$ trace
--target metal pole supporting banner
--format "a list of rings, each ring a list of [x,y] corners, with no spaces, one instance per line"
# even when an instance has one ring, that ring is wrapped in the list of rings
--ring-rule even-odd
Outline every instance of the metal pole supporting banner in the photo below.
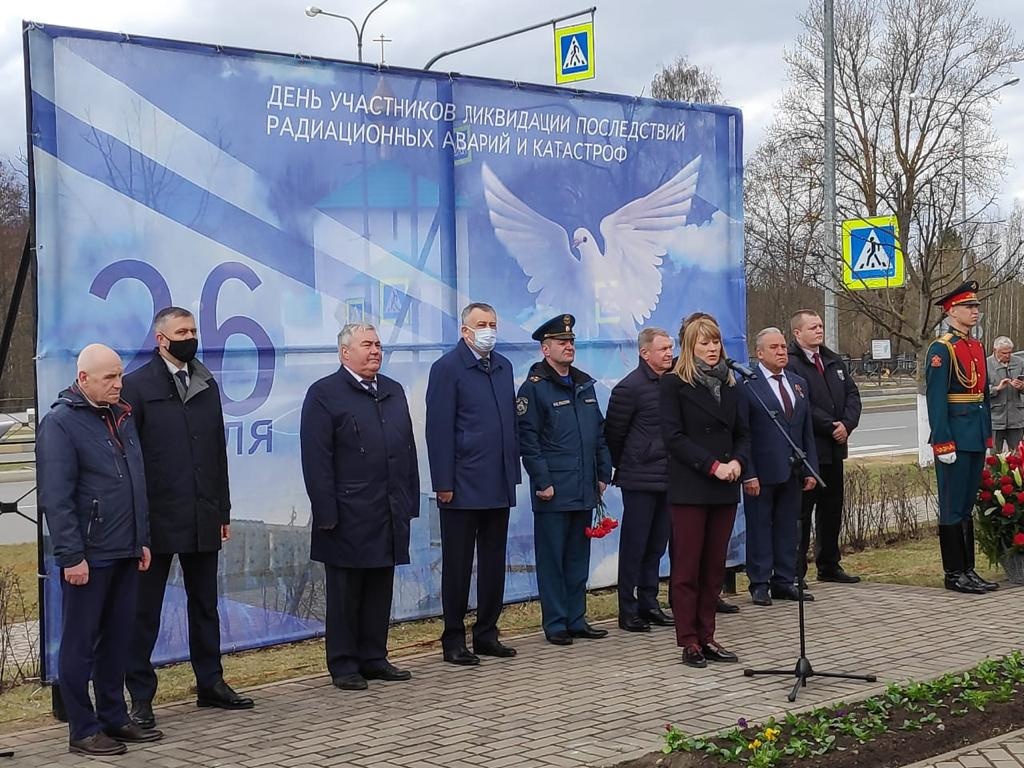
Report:
[[[826,268],[824,306],[825,345],[838,352],[839,336],[838,312],[835,289],[837,271],[839,266],[838,251],[836,245],[836,156],[835,133],[834,78],[834,0],[824,0],[824,177],[823,182]]]

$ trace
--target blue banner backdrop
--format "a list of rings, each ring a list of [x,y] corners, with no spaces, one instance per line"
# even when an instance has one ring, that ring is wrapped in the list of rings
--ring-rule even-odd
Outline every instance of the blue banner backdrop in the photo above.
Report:
[[[424,490],[420,518],[413,523],[412,564],[398,569],[393,611],[396,620],[439,614],[439,522],[429,485],[423,436],[425,387],[430,363],[458,339],[458,312],[468,300],[488,301],[500,312],[500,348],[515,364],[518,386],[538,351],[529,334],[541,320],[569,311],[578,317],[578,366],[596,378],[603,406],[613,385],[636,364],[635,333],[646,324],[677,330],[681,316],[700,308],[718,315],[731,353],[743,359],[745,302],[742,262],[742,132],[740,111],[554,88],[27,24],[35,227],[38,248],[38,389],[41,414],[73,378],[76,353],[95,340],[117,347],[131,370],[151,354],[153,311],[171,303],[190,308],[198,318],[202,359],[223,384],[235,534],[220,556],[222,647],[233,650],[311,637],[323,631],[324,601],[321,573],[308,559],[309,511],[298,464],[298,413],[307,385],[337,367],[335,337],[342,324],[361,319],[378,325],[387,353],[383,371],[406,386],[416,428]],[[528,490],[523,485],[510,528],[507,598],[520,601],[536,594]],[[177,575],[168,590],[157,662],[187,658],[183,592]],[[48,569],[45,605],[47,678],[54,679],[60,631],[60,582],[44,536]],[[595,541],[591,585],[608,586],[616,580],[617,535]],[[617,515],[622,503],[613,491],[608,506]]]

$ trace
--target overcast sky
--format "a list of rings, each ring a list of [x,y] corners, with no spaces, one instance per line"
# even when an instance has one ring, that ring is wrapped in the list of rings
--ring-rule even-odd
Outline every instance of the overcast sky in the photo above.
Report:
[[[680,54],[718,74],[728,103],[744,110],[745,155],[758,145],[784,84],[783,49],[790,47],[801,29],[797,17],[807,6],[807,0],[733,0],[723,3],[701,3],[673,0],[522,0],[512,3],[489,0],[390,0],[368,22],[364,43],[364,60],[379,62],[381,45],[369,41],[382,33],[393,41],[386,46],[387,63],[418,68],[440,51],[585,8],[590,1],[596,3],[597,79],[582,84],[584,88],[626,94],[641,93],[661,66]],[[346,22],[325,17],[310,19],[303,12],[307,0],[0,0],[0,155],[15,156],[25,148],[21,19],[57,24],[276,51],[350,59],[356,59],[355,33]],[[484,76],[552,84],[553,80],[551,30],[544,29],[447,58],[434,68]],[[1009,149],[1012,161],[999,202],[1007,208],[1015,196],[1024,199],[1024,86],[1006,89],[994,115],[994,127]],[[976,0],[980,13],[1010,21],[1020,39],[1024,34],[1024,0]],[[322,8],[361,19],[376,0],[314,0]],[[1013,74],[1024,76],[1024,66]]]

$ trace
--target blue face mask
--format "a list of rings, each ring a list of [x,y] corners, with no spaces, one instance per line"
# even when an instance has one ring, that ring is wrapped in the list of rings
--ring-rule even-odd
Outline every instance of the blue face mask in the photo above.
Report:
[[[496,346],[497,334],[496,329],[488,328],[473,329],[474,339],[474,345],[477,351],[485,354],[490,352]]]

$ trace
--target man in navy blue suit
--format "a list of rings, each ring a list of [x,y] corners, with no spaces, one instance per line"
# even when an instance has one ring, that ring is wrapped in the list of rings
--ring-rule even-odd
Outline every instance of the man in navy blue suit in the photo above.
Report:
[[[818,467],[809,400],[809,386],[803,378],[785,369],[788,359],[786,339],[780,330],[772,327],[760,331],[756,337],[756,354],[759,361],[754,378],[745,380],[741,390],[749,414],[752,442],[751,460],[745,469],[743,486],[746,521],[747,568],[753,604],[771,605],[772,599],[799,600],[799,594],[794,585],[797,577],[798,521],[801,508],[801,494],[815,488],[816,481],[802,464],[793,464],[791,448],[758,401],[758,397],[773,411],[796,445],[806,452],[809,463],[817,473]],[[804,593],[804,601],[815,599],[808,593]]]
[[[459,666],[479,665],[479,656],[514,657],[515,650],[499,642],[497,624],[503,604],[506,567],[506,549],[510,507],[516,503],[516,487],[521,478],[512,363],[494,350],[498,322],[495,308],[485,303],[470,303],[461,313],[461,341],[431,366],[426,395],[426,437],[432,484],[440,507],[442,557],[443,659]],[[475,548],[477,559],[477,617],[472,629],[474,652],[467,649],[465,625]]]

